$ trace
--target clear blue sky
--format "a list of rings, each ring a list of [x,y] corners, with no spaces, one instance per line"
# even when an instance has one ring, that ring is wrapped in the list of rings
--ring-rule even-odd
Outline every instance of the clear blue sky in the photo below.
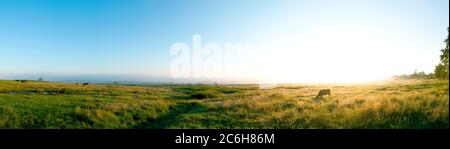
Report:
[[[439,51],[442,48],[449,20],[449,0],[300,0],[294,1],[272,0],[0,0],[0,77],[7,75],[39,73],[62,74],[137,74],[167,77],[170,63],[173,57],[169,53],[169,47],[176,42],[184,42],[191,43],[193,34],[201,34],[206,41],[223,42],[243,42],[290,41],[297,39],[308,39],[309,35],[329,31],[331,27],[335,30],[355,28],[372,33],[376,32],[378,38],[395,43],[396,47],[405,47],[410,49],[401,49],[397,52],[406,52],[412,56],[403,63],[395,63],[403,59],[388,61],[394,65],[384,64],[375,68],[394,66],[405,66],[403,71],[391,71],[384,75],[412,71],[416,68],[430,72],[438,61]],[[323,39],[323,44],[327,43],[331,39]],[[306,53],[310,49],[301,49]],[[382,53],[378,58],[382,61]],[[341,36],[332,36],[336,39]]]

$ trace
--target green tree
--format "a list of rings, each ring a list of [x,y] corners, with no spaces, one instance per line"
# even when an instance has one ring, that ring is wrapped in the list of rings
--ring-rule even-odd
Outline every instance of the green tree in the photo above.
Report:
[[[435,74],[437,78],[444,79],[449,79],[449,45],[449,41],[450,29],[448,26],[447,30],[448,32],[448,36],[446,40],[444,41],[446,45],[445,46],[442,50],[441,48],[442,55],[441,53],[440,58],[441,62],[435,67]]]

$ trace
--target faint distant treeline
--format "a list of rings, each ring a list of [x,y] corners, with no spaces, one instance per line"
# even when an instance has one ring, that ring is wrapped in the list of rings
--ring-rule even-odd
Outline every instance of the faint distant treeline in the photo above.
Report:
[[[427,75],[424,71],[418,72],[417,70],[415,71],[413,72],[415,73],[409,74],[397,75],[392,78],[399,79],[432,79],[436,78],[436,75],[432,73],[428,73]]]

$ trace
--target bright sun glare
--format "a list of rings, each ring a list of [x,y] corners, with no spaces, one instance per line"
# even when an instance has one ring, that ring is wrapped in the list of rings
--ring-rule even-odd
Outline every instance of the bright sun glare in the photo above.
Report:
[[[210,74],[216,78],[227,80],[226,73],[233,73],[231,80],[243,82],[278,83],[358,83],[362,82],[383,80],[398,74],[406,74],[411,72],[420,65],[420,53],[407,52],[415,47],[409,46],[387,32],[374,27],[342,26],[337,26],[333,28],[329,27],[318,27],[319,29],[295,35],[286,36],[270,42],[262,44],[241,44],[230,51],[225,44],[207,43],[201,43],[202,39],[201,36],[195,35],[193,41],[203,46],[200,51],[192,50],[193,55],[201,54],[197,57],[192,57],[193,65],[202,64],[195,68],[203,67],[200,70],[194,69],[195,74],[205,73]],[[192,60],[177,57],[189,64]],[[228,64],[232,64],[229,70],[225,69]],[[227,53],[232,53],[231,57],[227,57]],[[185,45],[186,49],[189,50],[188,45]],[[204,60],[198,62],[199,58]],[[214,61],[219,63],[208,63]],[[222,58],[225,60],[223,65]],[[172,53],[178,53],[176,50]],[[188,56],[192,54],[188,52]],[[205,55],[209,55],[204,59]]]
[[[260,71],[255,71],[254,75],[260,74],[260,81],[278,83],[282,82],[287,83],[309,82],[314,83],[351,83],[360,82],[381,80],[402,72],[410,72],[411,70],[396,59],[406,51],[395,44],[375,30],[356,28],[335,29],[324,30],[318,33],[300,36],[297,41],[289,43],[284,43],[271,48],[267,52],[266,56],[261,58],[267,60],[261,64]]]

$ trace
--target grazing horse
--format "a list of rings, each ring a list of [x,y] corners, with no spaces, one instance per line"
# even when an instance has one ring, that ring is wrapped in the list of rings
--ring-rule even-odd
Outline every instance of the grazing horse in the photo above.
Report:
[[[83,83],[82,86],[86,86],[90,83],[87,82],[85,83]]]
[[[320,90],[318,94],[315,98],[317,100],[321,100],[322,99],[324,95],[331,95],[331,90],[329,89],[323,89],[321,90]]]
[[[25,83],[27,81],[25,80],[20,80],[21,83]]]

